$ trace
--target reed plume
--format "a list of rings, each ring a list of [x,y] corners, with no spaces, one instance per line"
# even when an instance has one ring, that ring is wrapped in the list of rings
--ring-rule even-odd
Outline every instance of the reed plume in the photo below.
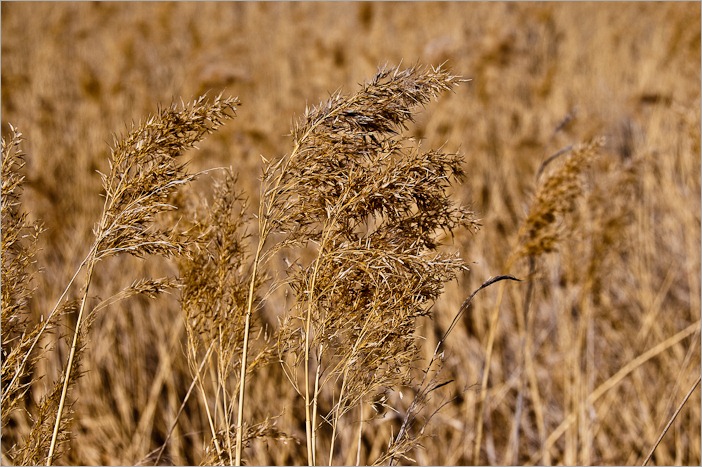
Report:
[[[87,308],[90,284],[97,264],[100,260],[125,252],[139,257],[154,254],[166,256],[185,251],[187,242],[176,230],[158,228],[155,221],[160,214],[176,209],[169,199],[178,188],[193,180],[196,175],[188,173],[180,158],[185,151],[223,124],[225,119],[230,118],[238,103],[237,99],[217,97],[210,102],[203,96],[191,104],[163,109],[121,139],[115,138],[107,174],[101,174],[105,196],[103,212],[94,230],[95,240],[85,258],[41,326],[30,335],[30,340],[20,344],[21,360],[12,366],[13,374],[7,385],[3,384],[3,404],[23,389],[19,377],[30,369],[32,351],[44,333],[50,329],[59,314],[76,311],[77,319],[68,359],[59,383],[49,392],[40,405],[41,422],[36,423],[25,445],[24,453],[31,451],[31,457],[21,456],[26,462],[37,461],[36,455],[49,449],[45,461],[51,465],[62,441],[68,440],[67,422],[64,416],[67,408],[69,388],[74,384],[78,375],[77,368],[87,332],[94,317],[94,311]],[[16,131],[10,144],[3,143],[3,231],[5,240],[5,222],[7,218],[9,232],[26,230],[25,219],[16,209],[16,194],[22,181],[10,173],[19,165],[20,154],[17,148],[21,136]],[[3,269],[6,253],[19,259],[19,266],[13,266],[10,260],[6,267],[16,269],[31,260],[31,254],[11,242],[6,244],[3,240]],[[120,294],[125,297],[137,292],[158,293],[169,281],[157,280],[135,284]],[[64,300],[81,271],[87,275],[78,302]],[[8,294],[7,300],[21,305],[27,295],[19,286],[12,297]],[[48,414],[53,406],[55,417],[52,430],[47,430]],[[3,379],[7,375],[3,359]],[[3,294],[3,314],[5,311],[5,294]],[[5,178],[6,166],[10,176]],[[14,307],[8,306],[10,313]]]
[[[564,223],[568,214],[576,211],[576,203],[583,193],[581,175],[593,162],[604,145],[604,138],[596,138],[586,143],[581,144],[559,155],[566,158],[562,165],[553,170],[539,185],[527,218],[521,227],[520,242],[520,247],[517,252],[517,256],[530,257],[554,251],[565,232]]]
[[[228,169],[223,179],[215,183],[212,205],[204,201],[192,209],[194,218],[187,234],[192,240],[187,253],[179,262],[182,285],[181,301],[188,339],[187,354],[191,372],[202,397],[212,436],[212,445],[208,448],[203,465],[231,465],[235,462],[236,402],[239,383],[229,376],[238,373],[241,367],[240,353],[244,338],[245,313],[251,276],[249,264],[248,237],[245,227],[248,220],[246,199],[236,189],[236,176]],[[243,430],[243,444],[247,444],[253,439],[265,436],[282,436],[268,419],[256,424],[247,424]],[[262,344],[253,359],[247,362],[248,373],[269,359],[272,348]],[[204,366],[210,369],[211,381],[208,385],[199,370]],[[257,290],[262,284],[259,276],[254,285]],[[217,401],[211,412],[210,400]]]
[[[42,352],[33,352],[35,340],[42,327],[32,322],[30,315],[29,302],[34,291],[34,284],[37,271],[36,264],[37,242],[42,229],[38,222],[30,222],[27,215],[21,208],[21,200],[25,179],[22,170],[25,164],[24,155],[21,146],[23,140],[22,133],[16,128],[10,125],[10,134],[8,139],[2,138],[2,188],[0,200],[0,217],[2,224],[2,269],[2,297],[1,308],[2,346],[2,428],[5,429],[12,419],[17,409],[24,408],[23,403],[24,396],[30,388],[35,364]],[[10,457],[20,456],[13,447]]]
[[[283,246],[310,247],[313,251],[310,259],[301,256],[288,281],[298,300],[279,334],[279,351],[289,377],[305,400],[308,461],[315,465],[319,402],[322,393],[333,384],[336,390],[332,409],[322,416],[332,427],[329,463],[334,459],[334,442],[340,418],[352,408],[370,399],[381,389],[407,383],[411,366],[418,358],[415,333],[416,318],[426,315],[445,284],[466,266],[459,257],[438,252],[438,235],[462,228],[475,229],[479,226],[469,209],[454,204],[446,190],[463,175],[460,155],[433,150],[423,151],[420,144],[401,134],[412,120],[417,108],[464,80],[440,68],[383,69],[358,92],[349,96],[336,93],[325,103],[307,110],[300,123],[293,128],[294,151],[269,169],[263,182],[271,187],[265,192],[273,212],[273,230],[284,235]],[[296,375],[300,367],[305,372],[300,383]]]

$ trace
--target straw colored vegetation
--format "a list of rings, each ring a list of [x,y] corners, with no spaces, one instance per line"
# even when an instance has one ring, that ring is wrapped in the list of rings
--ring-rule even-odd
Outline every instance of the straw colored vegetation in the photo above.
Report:
[[[593,4],[475,3],[95,3],[2,3],[2,463],[7,464],[569,464],[700,464],[700,8],[698,3]]]

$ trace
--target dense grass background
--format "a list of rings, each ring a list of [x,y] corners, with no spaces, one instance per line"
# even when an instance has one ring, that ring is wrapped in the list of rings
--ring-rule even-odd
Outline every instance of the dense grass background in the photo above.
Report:
[[[193,169],[232,165],[253,207],[257,204],[261,156],[274,158],[291,151],[290,122],[338,89],[353,91],[383,64],[447,63],[451,70],[473,80],[429,105],[410,130],[425,146],[463,152],[467,177],[454,196],[472,206],[482,220],[482,231],[446,239],[471,265],[471,271],[452,283],[418,331],[426,337],[427,358],[463,300],[491,275],[511,273],[528,281],[481,291],[471,310],[446,343],[444,377],[454,381],[435,393],[426,415],[444,405],[425,429],[429,437],[412,454],[420,464],[508,463],[625,464],[642,462],[673,412],[700,373],[700,3],[230,3],[95,3],[2,3],[2,129],[15,124],[27,138],[25,210],[45,225],[36,264],[42,269],[31,305],[37,317],[49,310],[82,259],[102,203],[99,170],[105,171],[113,135],[175,100],[191,100],[205,92],[237,95],[242,102],[237,117],[191,152]],[[82,367],[85,372],[75,392],[73,439],[62,462],[83,464],[148,463],[147,454],[160,446],[192,379],[183,350],[185,336],[176,294],[155,300],[131,299],[98,315]],[[532,275],[526,260],[511,261],[537,186],[536,174],[541,163],[560,149],[598,135],[608,137],[603,155],[586,173],[585,193],[563,228],[566,235],[557,251],[538,255]],[[274,364],[250,376],[248,419],[279,415],[278,428],[303,441],[257,441],[244,454],[249,463],[305,463],[304,430],[297,396]],[[654,454],[656,464],[700,464],[700,393],[698,388]],[[209,434],[201,399],[191,398],[166,452],[172,463],[199,463]],[[119,258],[102,263],[90,292],[105,297],[143,276],[175,274],[176,268],[168,262]],[[372,461],[400,424],[389,412],[367,428],[360,462]],[[37,400],[65,363],[67,347],[63,342],[40,365],[30,396]],[[477,427],[490,318],[495,306],[500,306],[481,428]],[[356,462],[355,429],[340,434],[337,463]],[[29,429],[29,417],[19,416],[3,433],[3,451]],[[396,391],[387,395],[400,411],[413,397],[406,387],[401,401]],[[667,340],[697,322],[697,331],[669,346]],[[283,311],[285,303],[270,301],[265,311],[271,318]],[[635,359],[654,347],[661,350],[645,362]],[[206,193],[210,183],[204,178],[195,188]],[[483,432],[479,454],[475,449],[477,431]]]

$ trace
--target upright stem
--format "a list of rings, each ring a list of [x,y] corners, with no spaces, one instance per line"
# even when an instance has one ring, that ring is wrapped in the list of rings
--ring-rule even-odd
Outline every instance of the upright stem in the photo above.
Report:
[[[305,335],[305,397],[306,432],[308,459],[309,466],[315,466],[315,458],[314,433],[312,416],[310,413],[311,400],[310,399],[310,383],[309,379],[310,351],[311,341],[310,337],[312,308],[312,294],[314,289],[317,269],[315,266],[315,272],[312,278],[311,285],[309,292],[308,304],[306,320]]]
[[[245,319],[244,330],[244,337],[242,351],[238,405],[237,420],[236,443],[236,452],[235,465],[240,467],[241,463],[243,432],[243,410],[244,406],[248,348],[250,325],[253,303],[257,273],[263,247],[266,238],[265,227],[266,219],[263,219],[264,225],[264,229],[261,229],[261,234],[253,264],[252,274],[249,289]]]
[[[222,458],[222,449],[217,438],[217,434],[213,417],[210,411],[209,405],[207,400],[206,393],[204,386],[201,379],[197,378],[198,385],[202,397],[207,419],[213,438],[213,442],[218,458]],[[216,411],[215,416],[216,418]]]
[[[305,331],[305,395],[306,423],[306,430],[308,457],[308,463],[312,466],[316,465],[316,431],[314,427],[314,423],[316,418],[316,407],[318,392],[318,378],[315,382],[315,391],[313,400],[310,399],[310,377],[309,373],[310,359],[310,348],[312,344],[311,333],[311,326],[313,306],[313,296],[321,261],[328,237],[330,229],[325,228],[323,236],[320,242],[318,253],[308,292],[308,302]],[[314,414],[310,414],[310,408],[313,403],[315,406]]]
[[[340,405],[343,401],[344,395],[346,391],[347,379],[348,372],[345,368],[340,392],[339,400],[334,411],[332,423],[332,431],[329,454],[329,466],[332,465],[338,426],[339,418]]]
[[[473,465],[479,465],[480,451],[482,442],[484,411],[490,369],[495,336],[497,327],[500,307],[505,287],[502,283],[499,289],[497,301],[492,312],[491,320],[488,337],[485,366],[483,371],[477,417],[475,445],[473,456]]]
[[[242,346],[242,353],[239,392],[237,414],[236,453],[235,465],[240,467],[243,445],[243,410],[245,395],[245,391],[247,359],[251,317],[253,305],[256,280],[262,253],[269,231],[269,220],[270,211],[275,204],[277,196],[277,188],[279,187],[283,177],[285,165],[282,168],[278,167],[279,172],[271,191],[271,198],[267,200],[264,189],[266,175],[262,183],[261,200],[259,206],[259,240],[255,256],[253,263],[252,272],[247,301],[247,307],[244,326],[244,338]],[[299,145],[297,143],[290,157],[293,158],[299,149]]]
[[[360,465],[361,448],[362,444],[363,422],[363,401],[362,397],[359,401],[359,423],[358,436],[358,440],[355,465],[358,466]],[[331,466],[331,460],[330,463]]]
[[[319,383],[321,375],[321,366],[323,350],[323,345],[320,343],[317,355],[317,362],[315,378],[312,416],[312,420],[315,421],[317,416],[318,403]],[[316,446],[316,429],[312,429],[312,443],[313,449],[312,453],[313,465],[316,464],[316,449],[314,449]]]
[[[47,459],[47,466],[52,464],[57,441],[60,424],[67,396],[68,388],[78,344],[78,340],[81,329],[83,318],[97,253],[97,245],[92,250],[88,264],[88,271],[86,283],[78,315],[64,378],[63,385],[56,418]]]
[[[160,460],[176,426],[178,418],[183,411],[188,400],[195,386],[198,382],[203,368],[207,362],[214,347],[215,341],[212,341],[205,354],[198,368],[194,378],[183,400],[167,433],[166,438],[159,450],[153,465],[159,465]]]
[[[533,256],[529,256],[529,282],[527,290],[526,309],[527,323],[526,344],[524,354],[525,369],[530,387],[530,395],[535,416],[537,431],[539,435],[541,445],[543,446],[547,436],[545,427],[543,411],[539,391],[538,380],[534,366],[534,357],[533,342],[535,330],[535,319],[536,313],[531,309],[530,305],[533,299],[534,287],[533,277],[535,273],[535,261]],[[544,450],[542,461],[546,465],[551,465],[550,451]]]
[[[237,417],[236,452],[235,465],[240,466],[241,461],[243,434],[243,410],[245,395],[246,371],[249,335],[255,288],[255,284],[262,253],[269,231],[269,216],[276,203],[278,195],[278,191],[287,167],[297,155],[301,147],[301,142],[307,138],[320,123],[311,125],[295,144],[293,150],[288,158],[281,161],[280,165],[274,167],[278,174],[273,183],[271,189],[267,192],[263,190],[259,207],[259,240],[255,257],[253,263],[252,275],[249,290],[245,320],[244,339],[242,347],[242,356]],[[307,417],[308,457],[311,451],[311,446],[309,418],[309,404],[306,408]],[[306,378],[306,402],[309,402],[309,380]],[[267,176],[265,175],[261,185],[264,188]],[[306,362],[310,354],[306,348]],[[306,377],[310,375],[306,367]],[[271,194],[267,200],[267,193]]]
[[[82,297],[66,369],[57,414],[47,458],[47,465],[51,465],[53,461],[62,415],[64,408],[66,399],[74,361],[78,345],[78,340],[81,329],[86,303],[94,269],[96,263],[100,245],[106,231],[105,224],[108,205],[112,200],[109,196],[105,198],[100,222],[95,236],[96,240],[88,254],[81,264],[48,317],[45,326],[49,323],[52,315],[56,312],[67,292],[83,266],[87,265],[87,275],[84,293]],[[37,336],[34,343],[38,342],[39,336]],[[47,328],[43,327],[42,331]]]

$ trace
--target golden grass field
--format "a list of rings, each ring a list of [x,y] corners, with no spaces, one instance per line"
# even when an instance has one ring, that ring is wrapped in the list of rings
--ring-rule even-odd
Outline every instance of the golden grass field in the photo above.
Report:
[[[649,464],[700,465],[700,388],[693,389],[700,376],[700,8],[698,2],[622,3],[398,3],[2,2],[2,114],[3,158],[15,127],[22,133],[24,188],[20,199],[26,225],[40,221],[45,229],[30,248],[23,275],[9,267],[3,218],[3,365],[2,464],[46,462],[56,416],[58,395],[77,322],[83,332],[53,460],[58,465],[233,463],[241,348],[225,349],[226,327],[244,321],[221,315],[214,299],[193,300],[201,312],[186,307],[185,286],[132,296],[138,279],[186,276],[196,282],[208,261],[194,266],[178,256],[112,254],[81,270],[63,302],[59,299],[94,243],[106,194],[98,171],[108,174],[115,144],[161,109],[194,101],[201,95],[239,97],[236,115],[185,154],[190,172],[229,166],[237,176],[233,186],[248,199],[247,216],[218,218],[213,234],[220,243],[236,237],[250,249],[230,278],[245,295],[261,223],[256,221],[264,165],[297,151],[291,129],[304,118],[306,108],[328,100],[336,91],[352,96],[383,67],[440,66],[468,80],[420,106],[405,135],[421,139],[421,149],[461,153],[464,178],[446,190],[453,201],[468,206],[482,226],[476,231],[462,225],[438,235],[444,254],[459,253],[470,270],[457,272],[426,316],[414,320],[418,358],[403,360],[404,347],[379,367],[412,377],[388,380],[349,402],[341,418],[337,401],[367,379],[358,368],[326,381],[316,417],[316,464],[391,463],[390,450],[405,453],[391,462],[442,465],[489,464],[640,465],[663,434]],[[309,264],[326,233],[301,250],[290,247],[271,258],[257,283],[243,412],[246,464],[308,464],[305,395],[296,391],[305,375],[284,373],[305,328],[285,328],[304,311],[294,295],[307,278],[284,286],[289,262]],[[216,207],[214,184],[226,175],[213,169],[181,190],[173,202],[182,209],[156,219],[168,230],[207,218],[201,198]],[[25,330],[36,329],[58,302],[59,318],[32,350],[27,372],[16,380],[27,392],[7,393],[16,363],[9,356]],[[447,337],[423,387],[422,374],[465,299],[489,278],[507,273],[522,280],[498,282],[480,291]],[[345,320],[343,298],[366,293],[350,287],[318,312],[334,321],[313,329],[319,337]],[[371,326],[391,329],[394,310],[378,292],[371,308],[386,317]],[[76,315],[86,282],[87,326]],[[342,329],[320,345],[344,348]],[[410,413],[405,445],[393,443]],[[310,364],[309,384],[318,368],[335,374],[329,366]],[[398,342],[410,342],[411,330],[404,326]],[[314,186],[297,186],[301,197]]]

